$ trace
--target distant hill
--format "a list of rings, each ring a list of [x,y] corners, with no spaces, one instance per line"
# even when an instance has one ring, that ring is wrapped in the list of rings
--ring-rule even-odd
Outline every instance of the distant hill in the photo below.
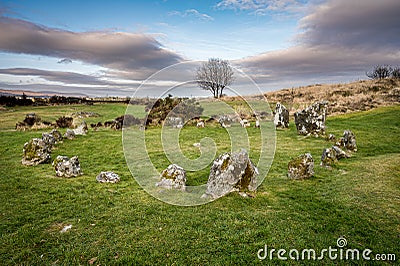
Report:
[[[72,96],[77,97],[87,97],[87,95],[78,93],[56,93],[49,91],[43,91],[39,92],[20,90],[8,90],[0,89],[0,96],[21,96],[24,94],[29,97],[50,97],[55,95],[59,96],[72,97]]]
[[[381,80],[364,80],[340,84],[317,84],[285,89],[263,93],[273,109],[276,102],[281,102],[289,109],[291,114],[308,106],[317,101],[324,100],[329,100],[329,114],[337,114],[367,110],[381,106],[400,104],[400,80],[390,79],[385,79]],[[233,101],[237,99],[236,97],[224,97],[225,101]],[[260,95],[249,96],[255,99],[260,99]]]

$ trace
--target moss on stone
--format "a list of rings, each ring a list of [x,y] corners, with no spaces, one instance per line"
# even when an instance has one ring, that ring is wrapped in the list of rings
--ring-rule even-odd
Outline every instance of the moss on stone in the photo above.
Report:
[[[254,171],[252,166],[251,165],[250,161],[248,161],[244,173],[236,186],[241,191],[247,191],[252,178],[254,174]]]
[[[221,166],[221,170],[223,171],[228,167],[230,159],[230,157],[228,157],[225,159],[224,160]]]
[[[37,146],[33,145],[33,140],[30,140],[27,145],[24,152],[24,157],[28,160],[30,160],[36,157],[36,147]]]

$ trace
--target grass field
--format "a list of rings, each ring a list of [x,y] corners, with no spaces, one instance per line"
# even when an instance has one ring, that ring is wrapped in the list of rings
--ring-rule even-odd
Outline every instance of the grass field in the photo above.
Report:
[[[54,121],[57,117],[77,111],[91,111],[99,113],[102,117],[86,119],[88,123],[109,120],[124,114],[126,106],[114,104],[88,106],[16,107],[0,113],[0,201],[0,265],[86,265],[90,263],[97,265],[257,265],[281,264],[306,265],[366,264],[366,261],[331,261],[327,257],[322,261],[279,261],[275,253],[273,261],[257,259],[257,251],[267,245],[269,249],[314,249],[318,251],[336,246],[336,239],[346,237],[350,249],[371,249],[373,254],[396,254],[397,264],[400,258],[400,105],[327,118],[328,132],[340,136],[346,128],[352,130],[357,138],[358,151],[353,157],[339,161],[332,169],[318,167],[322,150],[332,144],[320,138],[298,136],[292,120],[289,130],[277,130],[277,143],[274,161],[268,175],[253,198],[243,198],[236,194],[230,194],[209,204],[193,207],[181,207],[166,204],[150,196],[139,186],[131,175],[125,161],[120,131],[102,129],[58,144],[52,154],[52,159],[59,155],[78,155],[84,175],[76,178],[64,179],[55,177],[55,171],[48,163],[29,168],[21,164],[23,144],[33,137],[38,137],[47,130],[20,132],[13,130],[16,122],[23,120],[26,113],[35,112],[45,120]],[[206,136],[216,139],[219,154],[229,148],[225,142],[226,132],[219,128],[208,128],[200,134],[196,126],[182,129],[182,147],[184,155],[195,158],[198,151],[191,146],[183,144],[196,142]],[[291,181],[286,177],[288,160],[304,152],[311,152],[315,161],[315,176],[308,180]],[[159,171],[170,164],[161,151],[157,138],[162,130],[157,127],[148,129],[148,150]],[[100,184],[94,179],[98,173],[107,170],[120,174],[121,182],[116,184]],[[198,184],[207,181],[208,169],[188,174],[189,183]],[[256,129],[249,127],[248,132],[256,150],[258,138]],[[143,106],[137,106],[136,116],[144,116]],[[72,228],[65,233],[60,233],[61,228],[71,223]],[[385,265],[391,262],[379,262]]]

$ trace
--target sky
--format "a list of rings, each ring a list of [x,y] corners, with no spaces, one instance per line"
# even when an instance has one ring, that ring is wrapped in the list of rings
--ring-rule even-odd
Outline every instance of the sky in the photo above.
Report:
[[[0,89],[13,90],[23,90],[49,93],[94,96],[121,96],[156,97],[168,90],[179,96],[204,96],[210,94],[196,87],[193,81],[197,67],[208,58],[221,58],[229,61],[238,73],[238,77],[231,86],[232,90],[242,94],[253,93],[254,82],[263,91],[320,83],[337,83],[366,79],[365,72],[379,64],[400,65],[400,0],[394,0],[217,0],[185,1],[181,0],[133,1],[73,1],[30,1],[0,1]]]

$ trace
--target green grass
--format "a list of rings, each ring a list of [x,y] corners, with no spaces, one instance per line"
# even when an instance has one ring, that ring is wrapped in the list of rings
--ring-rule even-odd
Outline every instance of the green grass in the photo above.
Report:
[[[256,254],[262,247],[292,249],[313,248],[317,250],[336,246],[336,239],[342,235],[348,240],[348,248],[370,249],[375,253],[395,253],[398,261],[400,257],[400,141],[400,106],[384,107],[375,110],[327,118],[328,132],[340,137],[344,130],[349,129],[356,134],[359,151],[350,158],[341,160],[330,169],[318,167],[322,150],[332,144],[320,138],[298,136],[292,120],[289,130],[277,130],[277,144],[275,158],[269,173],[253,198],[243,198],[233,193],[208,204],[195,207],[172,206],[154,199],[139,186],[131,175],[125,161],[120,131],[104,129],[58,144],[52,154],[53,159],[58,155],[78,155],[84,175],[76,178],[66,179],[55,177],[55,170],[48,164],[29,167],[21,165],[22,145],[32,137],[40,137],[45,130],[21,132],[13,131],[16,122],[23,120],[25,113],[36,112],[45,120],[55,120],[58,116],[77,111],[93,111],[103,115],[92,122],[109,120],[123,114],[126,106],[106,104],[93,106],[15,107],[12,111],[0,113],[0,234],[0,265],[87,265],[89,260],[96,257],[95,265],[270,265],[270,260],[259,261]],[[212,137],[216,142],[218,153],[229,150],[225,131],[217,127],[201,129],[192,127],[182,129],[180,144],[184,154],[191,158],[199,156],[198,150],[191,144],[205,137]],[[288,160],[309,151],[315,159],[315,176],[308,180],[292,181],[286,177]],[[147,130],[149,154],[160,172],[169,163],[160,149],[159,127]],[[95,179],[98,172],[106,170],[114,171],[120,175],[122,182],[115,184],[98,184]],[[209,173],[207,169],[189,174],[189,183],[195,185],[205,182]],[[248,129],[253,161],[259,140],[256,129]],[[272,264],[321,265],[319,261],[281,261],[275,259]],[[332,261],[325,259],[323,264],[361,264],[356,261]],[[72,224],[72,229],[65,233],[58,232],[67,224]],[[137,116],[143,115],[141,107],[137,107]]]

